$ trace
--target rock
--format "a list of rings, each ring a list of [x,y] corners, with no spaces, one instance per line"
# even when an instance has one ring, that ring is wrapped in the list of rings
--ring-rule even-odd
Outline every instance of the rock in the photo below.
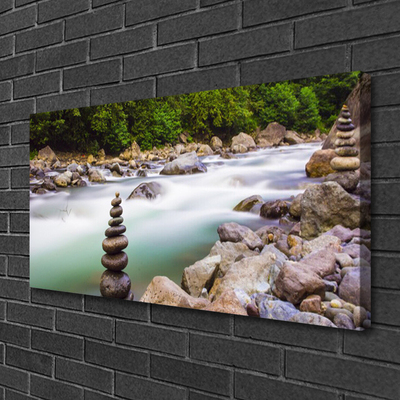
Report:
[[[107,238],[103,240],[103,242],[102,246],[104,251],[108,254],[115,254],[126,248],[128,245],[128,241],[127,237],[123,235],[119,235],[119,236]]]
[[[276,256],[270,253],[267,253],[262,255],[246,258],[232,264],[223,278],[217,278],[210,292],[210,294],[217,298],[222,295],[223,292],[230,290],[241,289],[249,295],[263,291],[268,291],[268,285],[265,285],[268,281],[270,269],[276,260]]]
[[[344,147],[339,147],[335,149],[335,153],[339,156],[344,157],[355,157],[359,155],[359,152],[357,148],[348,146],[342,146]]]
[[[200,162],[195,152],[194,151],[181,155],[173,161],[166,164],[160,174],[165,175],[179,175],[186,174],[203,173],[207,172],[207,168],[204,164]]]
[[[355,157],[336,157],[331,160],[331,168],[337,171],[342,171],[355,170],[359,168],[360,166],[360,162],[359,158]]]
[[[248,212],[257,204],[263,204],[264,202],[261,196],[257,195],[253,195],[243,200],[233,208],[234,211],[243,212]]]
[[[286,134],[286,128],[282,125],[276,122],[273,122],[268,125],[266,129],[262,130],[257,136],[256,140],[258,145],[265,148],[264,144],[268,144],[272,146],[278,146],[283,140]]]
[[[114,218],[118,217],[122,215],[123,211],[122,207],[118,206],[113,207],[110,211],[110,216]]]
[[[123,172],[120,165],[118,164],[120,163],[114,163],[109,167],[111,168],[109,168],[111,172],[115,172],[119,175],[122,175],[123,173]]]
[[[284,138],[284,142],[288,143],[290,145],[294,145],[304,143],[304,140],[294,131],[286,131]]]
[[[208,311],[239,315],[247,316],[246,309],[242,305],[233,290],[230,290],[225,292],[216,300],[209,305],[204,310]]]
[[[365,320],[364,321],[362,327],[365,329],[367,329],[371,328],[371,320],[367,319]]]
[[[353,237],[353,231],[340,225],[337,225],[328,231],[323,233],[323,235],[329,235],[338,237],[341,241],[342,242],[349,242]]]
[[[322,313],[322,309],[321,305],[322,301],[321,302],[321,297],[317,295],[310,295],[303,300],[300,305],[300,311],[305,312],[320,314]]]
[[[95,163],[96,160],[95,159],[92,154],[89,154],[87,158],[87,163],[91,165],[91,164]]]
[[[304,312],[300,312],[289,319],[290,322],[294,322],[307,324],[323,326],[328,327],[336,327],[330,320],[320,315],[313,313]]]
[[[100,291],[103,297],[124,298],[128,296],[131,286],[131,282],[129,277],[126,273],[122,272],[112,272],[107,270],[103,272],[101,278],[100,287]]]
[[[213,151],[209,145],[204,144],[202,145],[201,145],[197,151],[197,155],[200,157],[201,156],[205,156],[212,155],[213,153]]]
[[[108,228],[105,232],[105,236],[110,237],[117,236],[122,234],[126,231],[126,227],[123,225],[119,225],[117,226],[112,226]]]
[[[72,173],[77,172],[78,166],[79,165],[75,163],[71,163],[73,164],[68,165],[67,170],[71,172]]]
[[[179,136],[179,138],[180,142],[186,144],[187,142],[187,141],[189,134],[186,132],[182,132]]]
[[[355,171],[344,171],[340,172],[336,172],[332,174],[330,174],[325,178],[325,182],[329,182],[331,181],[336,182],[341,186],[347,191],[350,192],[354,192],[356,189],[358,185],[359,181],[359,173]]]
[[[294,225],[293,226],[290,231],[289,234],[299,236],[301,235],[301,226],[300,222],[299,222]]]
[[[133,190],[127,199],[127,200],[138,199],[153,200],[157,198],[157,196],[161,195],[162,191],[162,186],[157,182],[143,182]]]
[[[306,165],[306,172],[307,176],[313,178],[326,176],[335,172],[331,166],[331,160],[336,157],[335,151],[331,149],[326,150],[317,150],[311,157],[309,161]]]
[[[308,242],[303,242],[303,256],[305,256],[316,251],[328,248],[333,249],[335,253],[341,251],[340,243],[341,244],[340,239],[334,236],[326,235],[321,236]]]
[[[221,255],[216,255],[218,256],[207,257],[184,269],[182,278],[181,287],[190,295],[195,297],[199,297],[203,289],[204,288],[208,290],[212,287],[217,271],[221,261]]]
[[[301,259],[300,263],[302,264],[322,278],[332,274],[335,272],[335,261],[336,263],[335,250],[331,247],[324,247],[319,250],[315,250],[308,255]]]
[[[127,266],[128,262],[128,258],[125,252],[121,251],[121,252],[112,255],[110,254],[104,254],[102,257],[101,262],[104,267],[112,271],[114,271],[118,272],[122,270]]]
[[[275,200],[277,201],[270,201],[263,204],[260,211],[260,216],[264,218],[276,219],[281,217],[288,213],[289,209],[289,204],[285,201],[279,200]]]
[[[290,258],[292,255],[290,251],[290,248],[287,242],[287,235],[283,235],[275,244],[275,246],[277,249],[288,257]]]
[[[137,176],[140,177],[147,177],[148,175],[147,171],[143,169],[139,169],[137,172]]]
[[[313,185],[306,189],[301,200],[301,207],[302,211],[301,218],[301,231],[302,237],[309,239],[313,238],[331,229],[337,225],[341,225],[348,228],[353,229],[363,224],[362,214],[360,211],[360,201],[349,194],[336,182],[326,182],[319,185]]]
[[[336,261],[340,266],[341,268],[352,267],[354,266],[354,262],[353,260],[348,254],[344,253],[335,253]]]
[[[365,320],[367,320],[367,312],[364,307],[356,306],[353,311],[353,318],[355,326],[356,327],[362,327]]]
[[[340,314],[342,314],[346,315],[350,318],[352,318],[352,313],[346,309],[342,308],[335,308],[328,306],[325,312],[325,317],[333,321],[336,316]]]
[[[293,316],[299,312],[290,302],[282,301],[278,299],[271,299],[272,296],[268,296],[257,302],[257,297],[256,302],[258,306],[260,317],[263,318],[278,320],[287,321]],[[262,294],[258,296],[263,296]]]
[[[43,183],[42,183],[41,187],[47,190],[52,191],[56,190],[56,186],[50,178],[45,178]]]
[[[260,317],[260,313],[258,308],[252,303],[248,303],[246,307],[247,315],[251,317],[255,317],[259,318]]]
[[[202,298],[195,298],[191,296],[182,289],[175,283],[166,277],[160,276],[155,276],[147,288],[140,300],[142,302],[172,306],[197,309],[203,309],[210,305],[209,300]]]
[[[216,136],[213,136],[211,139],[210,143],[211,149],[215,151],[219,149],[222,149],[223,145],[221,139]]]
[[[360,257],[369,262],[371,262],[371,253],[369,249],[364,245],[354,244],[350,244],[344,247],[343,248],[343,252],[349,255],[353,258],[360,258]]]
[[[241,132],[240,134],[233,137],[232,140],[231,147],[233,150],[235,146],[237,146],[241,145],[245,147],[246,151],[251,150],[256,148],[256,144],[253,138],[249,135],[245,133]],[[233,152],[235,152],[234,149]]]
[[[301,204],[302,194],[298,194],[294,199],[291,204],[289,210],[290,215],[296,218],[300,218],[301,214]]]
[[[129,148],[119,155],[119,158],[123,160],[128,161],[133,159],[137,159],[141,157],[141,153],[139,145],[134,141]]]
[[[357,306],[361,306],[370,312],[371,308],[371,298],[370,294],[371,284],[371,268],[365,267],[353,267],[346,274],[340,284],[339,289],[339,296],[344,300]]]
[[[334,324],[338,327],[337,328],[353,330],[355,329],[355,325],[353,321],[349,316],[342,313],[337,315],[336,315],[333,320]]]
[[[42,160],[51,164],[57,161],[57,157],[53,150],[48,146],[46,146],[46,147],[40,150],[39,149],[38,156],[37,156],[39,160]]]
[[[285,233],[280,227],[272,225],[267,225],[255,231],[257,232],[255,233],[260,237],[263,242],[263,244],[267,244],[273,242],[277,242]]]
[[[241,144],[236,144],[231,147],[232,152],[235,154],[242,154],[247,152],[248,150],[249,149],[245,146]]]
[[[330,306],[333,308],[342,308],[342,302],[337,299],[334,299],[330,301]]]
[[[56,186],[61,187],[67,187],[70,182],[71,182],[65,174],[59,174],[54,178],[54,182]]]
[[[106,180],[103,174],[100,170],[92,168],[88,170],[88,173],[89,181],[92,182],[102,183],[106,181]]]
[[[262,251],[263,245],[261,238],[249,228],[245,226],[232,222],[230,223],[225,223],[219,226],[217,230],[220,238],[220,242],[232,242],[236,243],[241,242],[245,244],[251,250],[258,249]]]
[[[102,161],[106,160],[105,159],[106,154],[105,153],[104,149],[100,149],[97,154],[98,158]]]
[[[355,258],[351,260],[353,260],[354,266],[359,267],[370,267],[370,263],[367,261],[361,258]]]
[[[289,301],[294,305],[298,304],[308,296],[312,294],[316,294],[323,298],[325,297],[325,285],[322,279],[315,273],[302,264],[297,263],[285,262],[279,273],[279,274],[275,281],[275,287],[274,294],[281,299]]]
[[[187,144],[185,148],[186,152],[187,153],[196,152],[198,148],[198,144],[196,143],[190,143],[188,144]]]

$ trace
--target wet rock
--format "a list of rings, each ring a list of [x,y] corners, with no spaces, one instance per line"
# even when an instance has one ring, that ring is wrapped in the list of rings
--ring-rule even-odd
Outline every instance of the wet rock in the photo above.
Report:
[[[344,300],[357,306],[361,306],[370,311],[371,309],[371,298],[370,294],[371,282],[371,268],[363,267],[353,267],[347,272],[342,281],[339,287],[339,296]]]
[[[90,182],[103,183],[106,181],[106,180],[103,174],[100,170],[92,168],[88,170],[88,177]]]
[[[209,305],[204,310],[208,311],[224,313],[239,315],[246,316],[248,315],[245,308],[241,304],[233,290],[230,290],[225,292],[216,300]]]
[[[286,131],[284,138],[284,142],[288,143],[290,145],[294,145],[304,143],[304,140],[294,131]]]
[[[233,210],[235,211],[242,212],[248,212],[257,204],[263,204],[264,202],[261,196],[257,195],[253,195],[243,200],[235,206]]]
[[[153,200],[157,198],[157,196],[161,195],[162,191],[162,186],[157,182],[145,182],[143,183],[142,183],[133,190],[127,199],[127,200],[138,199]]]
[[[273,146],[277,146],[283,141],[286,134],[286,128],[282,125],[276,122],[268,124],[267,128],[259,132],[256,138],[257,144],[261,147]]]
[[[330,320],[320,315],[313,313],[304,312],[300,312],[289,319],[290,322],[294,322],[307,324],[323,326],[328,327],[337,327]]]
[[[113,207],[110,211],[110,216],[114,218],[121,216],[123,211],[122,207],[118,206]]]
[[[100,291],[103,297],[124,298],[128,296],[131,286],[131,282],[129,277],[126,273],[122,272],[116,272],[107,270],[103,272],[101,278],[100,287]]]
[[[256,144],[253,138],[249,135],[243,132],[240,133],[240,134],[233,137],[232,140],[231,147],[234,153],[235,152],[234,150],[235,146],[243,146],[246,148],[245,152],[256,148]]]
[[[335,172],[331,166],[331,160],[336,157],[335,151],[331,149],[325,150],[317,150],[311,157],[309,161],[306,165],[306,172],[307,176],[313,178],[326,176]]]
[[[210,143],[211,149],[215,151],[219,149],[222,149],[223,145],[221,139],[216,136],[213,136],[211,139]]]
[[[199,157],[204,156],[212,155],[213,153],[213,151],[210,146],[203,144],[204,145],[200,145],[199,149],[197,150],[197,154]]]
[[[165,175],[179,175],[186,174],[203,173],[207,172],[207,168],[204,164],[200,162],[195,152],[192,152],[183,154],[173,161],[166,164],[160,174]]]
[[[262,251],[263,244],[259,236],[255,233],[249,228],[245,226],[232,222],[230,223],[225,223],[219,226],[217,230],[220,238],[220,242],[232,242],[236,243],[241,242],[245,244],[251,251],[257,248]]]
[[[288,213],[289,209],[289,205],[288,202],[280,200],[275,200],[277,201],[272,201],[264,203],[261,208],[260,212],[260,216],[267,219],[276,219],[281,217]]]

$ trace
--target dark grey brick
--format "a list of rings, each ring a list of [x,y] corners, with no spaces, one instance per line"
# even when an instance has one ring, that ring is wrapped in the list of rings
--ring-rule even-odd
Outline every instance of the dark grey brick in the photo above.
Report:
[[[29,157],[29,146],[11,146],[9,147],[4,147],[0,148],[0,166],[16,166],[20,165],[27,164]],[[7,202],[7,198],[3,204],[3,207],[6,207],[6,204],[10,203],[16,199],[12,195],[10,201]],[[9,208],[19,208],[19,204],[17,202],[13,207],[11,204]],[[0,107],[0,113],[1,111],[1,105]],[[22,192],[26,194],[28,192]],[[16,104],[15,102],[11,104]]]
[[[100,339],[107,341],[111,341],[113,337],[113,320],[103,317],[98,317],[80,314],[74,312],[58,311],[57,314],[57,321],[56,326],[57,330],[77,334],[84,336]]]
[[[0,83],[0,102],[7,101],[11,100],[11,96],[12,88],[11,82],[4,82]]]
[[[217,367],[210,366],[189,361],[185,361],[161,356],[151,355],[151,377],[157,379],[210,392],[223,395],[229,395],[232,382],[232,378],[231,371]]]
[[[36,1],[34,0],[15,0],[15,4],[17,8],[18,7],[30,4],[30,3],[34,3]]]
[[[398,399],[399,393],[399,388],[392,382],[397,382],[400,378],[400,371],[392,368],[374,364],[363,361],[354,361],[341,358],[337,356],[329,356],[312,354],[291,350],[287,350],[287,357],[286,376],[290,378],[307,382],[316,383],[331,386],[333,381],[336,387],[370,395],[381,396],[390,399]],[[348,371],[358,371],[349,375]]]
[[[92,6],[93,8],[98,7],[109,4],[113,3],[119,0],[92,0]]]
[[[0,253],[6,254],[25,255],[29,255],[29,236],[15,235],[11,236],[7,235],[0,235]],[[9,298],[27,299],[27,294],[25,290],[19,296],[15,297],[12,294],[12,289],[16,289],[18,288],[19,292],[23,288],[25,289],[25,282],[16,283],[10,282],[11,288],[3,293],[8,293]],[[0,288],[2,285],[0,282]]]
[[[0,4],[0,13],[2,13],[11,10],[13,7],[13,0],[3,0]]]
[[[3,80],[28,75],[33,73],[34,69],[34,56],[31,52],[31,54],[22,55],[17,57],[10,58],[6,60],[0,62],[0,81]]]
[[[231,328],[232,316],[225,314],[210,312],[186,309],[184,308],[168,307],[157,305],[152,305],[152,322],[179,327],[197,330],[227,334],[231,333]]]
[[[246,85],[290,79],[298,79],[320,75],[335,74],[346,70],[346,51],[345,46],[338,46],[332,48],[300,53],[258,61],[244,62],[241,67],[241,84]]]
[[[244,8],[243,25],[248,26],[275,21],[312,13],[345,7],[347,4],[347,0],[340,0],[333,2],[330,0],[318,0],[314,1],[302,0],[271,0],[267,1],[261,0],[248,0],[244,2]]]
[[[20,190],[21,191],[16,191],[12,192],[12,196],[9,191],[0,191],[0,209],[10,210],[23,209],[29,210],[29,192]],[[2,153],[0,149],[0,155],[8,156],[7,152],[3,152]],[[14,152],[14,154],[19,155],[24,154],[23,152]]]
[[[4,255],[0,255],[0,275],[6,275],[7,271],[8,257]]]
[[[227,88],[237,86],[237,71],[236,66],[230,66],[226,67],[223,67],[197,71],[162,77],[157,79],[157,96],[167,96],[176,94],[189,93],[222,88]]]
[[[11,129],[9,125],[3,125],[5,126],[0,126],[0,146],[9,145],[10,143],[10,133]],[[1,185],[0,183],[0,187],[2,187]],[[5,170],[1,171],[4,172]],[[1,183],[1,178],[0,181]]]
[[[353,0],[353,3],[354,5],[366,3],[367,3],[375,0]]]
[[[9,400],[32,400],[32,397],[26,394],[23,394],[19,392],[13,390],[7,389],[5,392],[6,399]],[[1,397],[0,398],[0,399],[4,400]]]
[[[65,383],[42,377],[36,375],[32,375],[31,378],[30,389],[30,393],[35,396],[45,399],[50,400],[58,399],[56,400],[69,400],[73,399],[79,400],[83,400],[83,388],[79,388]]]
[[[328,351],[336,352],[338,347],[338,334],[337,330],[329,329],[321,327],[290,323],[272,320],[262,320],[254,318],[235,317],[235,335],[242,337],[289,345],[294,345],[303,347]]]
[[[3,57],[10,55],[13,53],[14,40],[14,36],[10,36],[6,37],[0,38],[0,58]]]
[[[31,302],[35,303],[69,309],[78,310],[82,310],[83,296],[79,294],[68,293],[64,292],[43,290],[44,289],[38,289],[32,288],[31,295]]]
[[[80,12],[85,11],[89,9],[89,0],[49,0],[38,4],[38,22],[41,23],[60,18]]]
[[[204,7],[213,5],[225,2],[228,0],[200,0],[200,3],[201,7]]]
[[[31,341],[33,349],[44,351],[44,352],[63,356],[79,360],[83,360],[84,356],[84,339],[69,335],[61,334],[54,332],[48,332],[36,330],[32,330],[32,336]]]
[[[400,27],[400,21],[397,17],[400,11],[400,3],[396,2],[391,2],[361,9],[348,10],[349,11],[311,18],[296,22],[295,29],[296,33],[295,38],[295,47],[300,48],[335,42],[360,38],[366,38],[376,35],[399,31]]]
[[[116,342],[123,344],[141,348],[155,350],[167,353],[185,356],[186,352],[187,334],[173,330],[155,327],[154,325],[150,325],[138,323],[123,322],[117,321],[116,326]]]
[[[72,18],[66,21],[66,40],[69,40],[78,38],[97,34],[102,32],[106,32],[123,27],[123,8],[121,4],[116,6],[106,8]]]
[[[400,183],[382,182],[378,183],[373,183],[371,192],[372,196],[371,206],[372,208],[371,212],[374,216],[374,214],[399,215],[400,211],[396,204],[399,192],[400,192]]]
[[[400,340],[400,332],[386,329],[379,329],[375,327],[372,329],[368,329],[360,335],[355,334],[358,332],[349,331],[345,331],[344,336],[344,353],[369,359],[375,359],[387,362],[400,363],[400,354],[398,351],[394,351],[397,347]]]
[[[126,10],[126,26],[131,25],[175,14],[186,11],[192,10],[196,8],[197,4],[196,0],[187,0],[183,1],[179,0],[134,0],[127,3]]]
[[[0,297],[15,300],[27,301],[29,298],[29,282],[20,280],[3,278],[0,278]],[[5,238],[7,237],[13,239],[14,239],[16,247],[20,244],[16,238],[16,236],[6,236],[0,235],[0,243],[6,242]],[[2,253],[9,253],[14,254],[19,252],[12,253],[11,251],[8,252],[7,249],[3,250],[0,244],[0,250]],[[11,306],[12,302],[8,304]],[[9,318],[10,321],[13,320]]]
[[[120,80],[121,68],[121,60],[111,60],[72,68],[64,71],[64,88],[65,90],[109,83],[117,82]]]
[[[107,395],[101,394],[103,393],[96,392],[89,390],[85,389],[84,399],[87,400],[115,400],[115,397],[111,397]]]
[[[281,25],[248,31],[218,38],[211,39],[201,42],[199,48],[199,63],[201,66],[214,64],[246,58],[286,51],[290,49],[291,33],[291,24]]]
[[[142,99],[151,98],[155,96],[155,78],[151,78],[142,81],[119,85],[115,85],[97,89],[91,89],[91,105],[95,105],[118,102],[130,101]]]
[[[384,108],[379,108],[377,109],[372,109],[371,126],[371,142],[374,143],[387,142],[400,141],[400,134],[397,128],[400,126],[400,109],[388,110]]]
[[[139,78],[157,74],[161,74],[181,70],[189,69],[194,67],[197,49],[197,45],[195,43],[185,44],[185,45],[159,49],[144,53],[124,58],[124,80]]]
[[[54,328],[54,319],[55,310],[49,309],[42,307],[16,303],[8,303],[8,320],[19,323],[29,325],[50,329]]]
[[[37,71],[42,71],[50,69],[62,67],[69,66],[81,63],[85,63],[87,58],[89,46],[89,42],[87,40],[72,43],[46,49],[37,52],[37,56],[36,67]]]
[[[113,299],[91,296],[85,296],[85,311],[100,314],[123,318],[146,321],[149,319],[149,305],[144,303],[136,302],[124,302],[117,299]]]
[[[239,16],[238,7],[235,3],[234,5],[223,7],[217,9],[202,11],[168,20],[159,23],[158,34],[158,43],[163,44],[195,38],[203,37],[209,35],[231,31],[237,29]]]
[[[73,361],[61,359],[56,359],[56,378],[92,388],[108,393],[112,393],[113,381],[113,372],[111,371]]]
[[[379,288],[394,289],[400,289],[400,257],[396,254],[397,255],[392,254],[378,253],[374,252],[372,258],[372,263],[373,267],[371,271],[372,273],[372,283],[373,287]]]
[[[91,51],[90,55],[91,59],[96,59],[129,53],[153,47],[153,37],[155,26],[151,25],[146,25],[146,26],[115,33],[91,39]]]
[[[217,338],[214,336],[208,336],[196,334],[190,334],[190,357],[194,359],[222,364],[245,369],[253,370],[275,375],[280,375],[280,349],[275,347],[243,342],[242,340],[237,340]]]
[[[51,72],[33,76],[26,78],[22,78],[14,82],[14,98],[16,99],[57,92],[60,90],[60,78],[61,80],[60,72]]]
[[[400,317],[399,313],[393,310],[393,305],[398,304],[400,300],[400,296],[398,292],[395,292],[382,289],[372,289],[372,322],[377,323],[400,327]]]
[[[30,7],[26,8],[20,10],[14,11],[5,15],[0,16],[0,35],[3,35],[33,26],[35,25],[36,13],[36,9],[35,5]]]
[[[0,212],[0,232],[4,233],[7,232],[8,232],[9,226],[9,214],[7,213]]]
[[[382,251],[397,251],[400,247],[400,220],[397,218],[386,218],[381,217],[377,218],[373,218],[372,223],[374,234],[372,241],[372,249]]]
[[[373,107],[382,106],[392,105],[396,105],[400,104],[400,73],[393,74],[374,76],[372,79],[372,91],[373,95],[371,99]]]
[[[6,315],[6,301],[1,301],[0,299],[0,320],[4,320]],[[1,327],[0,329],[1,331]]]
[[[400,55],[397,50],[400,46],[400,37],[396,37],[392,38],[385,38],[353,45],[353,70],[372,71],[395,68],[400,66]]]
[[[12,126],[11,137],[11,143],[14,144],[22,144],[29,143],[30,127],[29,123],[21,123]],[[28,178],[29,174],[25,177],[27,178],[27,183],[30,182]]]
[[[37,99],[37,111],[38,113],[51,111],[85,107],[89,105],[89,95],[87,90],[82,90],[80,91],[64,93],[59,95],[54,95],[43,97]]]
[[[8,322],[4,322],[0,321],[0,341],[2,342],[9,343],[24,347],[29,347],[30,341],[30,329],[26,327],[13,324]]]
[[[1,169],[0,172],[0,189],[8,189],[10,185],[10,169]]]
[[[6,364],[25,370],[31,371],[40,374],[44,375],[51,376],[53,367],[53,357],[32,351],[11,346],[7,346]]]
[[[85,361],[94,364],[110,368],[110,369],[122,371],[137,375],[142,375],[147,376],[149,373],[149,354],[142,352],[119,347],[112,345],[108,345],[88,340],[86,340],[85,349]]]
[[[8,259],[8,275],[14,277],[28,278],[29,276],[29,258],[27,257],[15,256],[9,256]]]
[[[20,121],[29,119],[29,115],[33,113],[34,107],[34,99],[29,99],[27,100],[9,103],[4,104],[0,105],[0,123],[4,123]],[[21,157],[18,161],[16,159],[15,162],[17,164],[22,164],[20,160],[25,158]],[[1,156],[0,160],[2,160]]]
[[[10,231],[14,233],[29,233],[29,213],[10,213]]]
[[[54,24],[43,27],[38,28],[21,33],[16,35],[16,52],[20,52],[32,49],[48,46],[53,44],[60,43],[63,39],[63,31],[64,29],[62,21]]]
[[[270,400],[292,399],[305,400],[319,400],[323,399],[330,400],[337,400],[337,394],[323,390],[296,384],[285,381],[272,379],[262,376],[257,376],[239,372],[235,372],[235,398],[243,400],[257,400],[263,398]]]
[[[146,379],[120,373],[116,372],[116,386],[115,393],[119,396],[129,399],[135,400],[139,399],[154,400],[172,400],[170,399],[182,400],[186,399],[186,391],[185,389]]]
[[[28,392],[29,384],[29,376],[27,372],[18,370],[17,369],[6,366],[0,364],[0,385],[3,386],[13,388],[23,392]]]

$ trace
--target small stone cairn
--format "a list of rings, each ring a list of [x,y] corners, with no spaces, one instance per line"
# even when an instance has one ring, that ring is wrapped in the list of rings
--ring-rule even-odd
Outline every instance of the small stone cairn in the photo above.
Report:
[[[123,251],[128,245],[128,238],[122,234],[126,231],[126,227],[122,225],[123,221],[122,215],[123,210],[120,205],[122,201],[117,191],[111,203],[112,207],[110,211],[111,218],[108,223],[110,227],[105,232],[106,239],[103,240],[102,244],[103,250],[107,253],[102,256],[101,263],[107,270],[101,275],[100,290],[102,297],[119,298],[129,300],[133,300],[134,296],[131,290],[131,282],[129,276],[121,271],[128,265],[128,255]]]
[[[333,158],[330,163],[332,168],[337,171],[356,171],[360,166],[360,161],[358,157],[359,151],[355,146],[356,142],[353,136],[355,127],[352,122],[350,113],[348,108],[345,104],[342,108],[340,116],[338,120],[337,129],[337,138],[334,144],[335,144],[337,157]]]

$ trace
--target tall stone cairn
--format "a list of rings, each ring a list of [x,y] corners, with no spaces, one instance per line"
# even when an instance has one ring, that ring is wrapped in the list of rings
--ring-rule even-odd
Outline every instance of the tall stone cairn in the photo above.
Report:
[[[128,238],[122,234],[126,231],[126,227],[122,225],[123,221],[122,215],[123,210],[120,205],[122,201],[117,191],[111,203],[112,207],[110,211],[111,218],[108,223],[109,227],[105,232],[106,239],[103,240],[102,244],[103,250],[107,253],[102,256],[101,263],[107,270],[102,274],[100,284],[100,292],[103,297],[119,298],[129,300],[133,300],[134,296],[131,290],[131,282],[129,276],[121,271],[128,265],[128,255],[123,251],[128,245]]]
[[[334,144],[335,144],[337,157],[333,158],[330,163],[332,168],[337,171],[356,171],[360,166],[360,161],[358,157],[359,151],[355,146],[356,142],[353,136],[355,127],[352,122],[350,113],[348,108],[345,104],[342,108],[341,113],[338,119],[337,128],[337,138]]]

